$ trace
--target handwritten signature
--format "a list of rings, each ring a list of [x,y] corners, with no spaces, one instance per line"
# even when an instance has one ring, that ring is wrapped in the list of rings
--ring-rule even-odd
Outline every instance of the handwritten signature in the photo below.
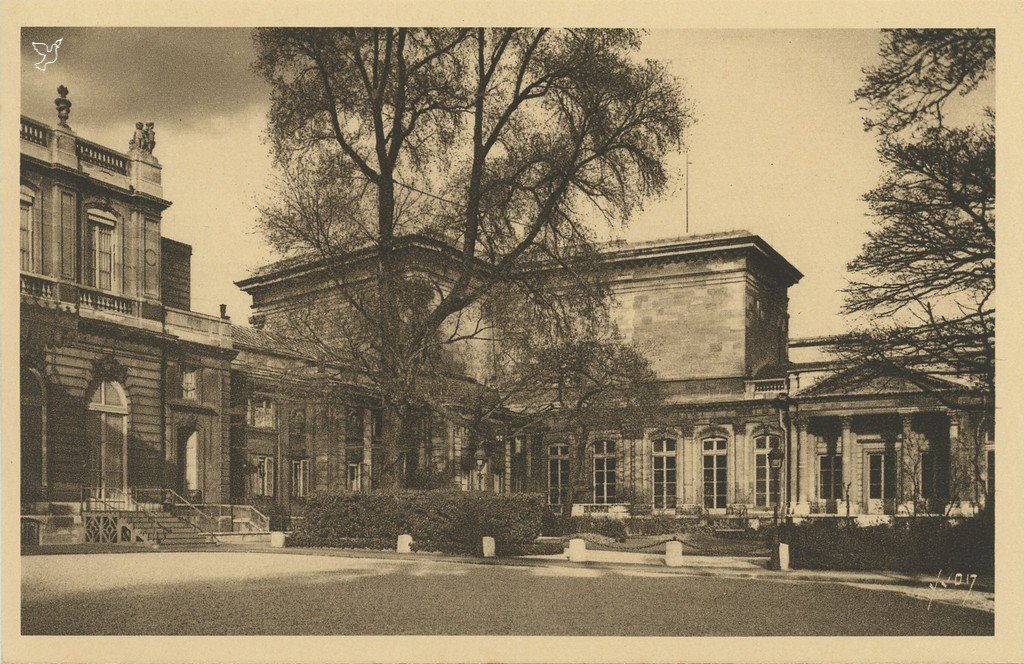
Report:
[[[956,592],[959,590],[966,590],[961,606],[965,605],[977,579],[978,574],[972,574],[966,575],[962,573],[950,574],[943,580],[942,571],[940,568],[935,582],[930,584],[929,587],[932,591],[929,600],[927,609],[930,611],[932,602],[936,594],[940,592]]]

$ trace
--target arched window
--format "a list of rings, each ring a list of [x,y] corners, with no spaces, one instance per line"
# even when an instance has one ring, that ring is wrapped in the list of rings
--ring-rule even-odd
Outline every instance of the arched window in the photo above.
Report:
[[[654,440],[653,451],[653,479],[654,507],[659,509],[676,508],[676,441],[669,439]]]
[[[46,415],[46,402],[43,382],[38,372],[33,369],[26,369],[21,372],[21,444],[22,497],[29,499],[40,497],[39,490],[47,484]]]
[[[37,194],[34,189],[22,183],[20,190],[20,269],[24,272],[34,271],[35,255],[34,245],[36,232],[35,224],[36,212],[35,214]]]
[[[754,439],[755,445],[755,504],[759,507],[769,507],[779,504],[779,483],[780,469],[771,467],[769,456],[771,450],[780,448],[780,436],[772,435],[760,435]]]
[[[617,481],[617,468],[616,445],[615,441],[596,441],[594,445],[594,470],[593,474],[594,502],[600,504],[610,504],[616,502]]]
[[[563,443],[549,445],[548,453],[548,505],[563,506],[569,487],[569,446]]]
[[[90,479],[94,486],[99,488],[101,496],[117,496],[127,488],[127,421],[129,409],[125,393],[120,384],[112,381],[104,381],[98,385],[90,397],[87,409],[86,426],[86,437],[89,443],[90,459]]]
[[[711,509],[721,509],[727,507],[727,441],[725,437],[709,437],[702,440],[703,464],[703,481],[704,507]]]

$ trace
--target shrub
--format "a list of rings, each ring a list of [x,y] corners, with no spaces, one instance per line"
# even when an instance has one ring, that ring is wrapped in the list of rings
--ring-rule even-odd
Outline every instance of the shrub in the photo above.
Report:
[[[661,515],[642,518],[630,518],[625,520],[625,527],[629,534],[634,535],[654,536],[661,535],[672,535],[687,532],[691,532],[700,529],[698,520]]]
[[[415,550],[435,550],[453,553],[481,553],[481,537],[494,537],[498,553],[504,555],[515,553],[521,545],[533,542],[540,533],[544,509],[541,496],[534,494],[481,494],[447,490],[425,491],[405,490],[373,493],[343,492],[322,492],[312,495],[307,502],[305,518],[298,526],[295,533],[296,546],[344,546],[351,540],[370,540],[388,543],[383,548],[393,548],[399,534],[411,534]]]
[[[788,528],[791,561],[794,567],[808,569],[861,570],[890,570],[894,571],[936,573],[941,569],[988,575],[994,571],[994,532],[991,518],[983,515],[951,526],[946,520],[932,518],[901,520],[893,524],[861,527],[854,522],[841,519],[817,519]]]
[[[626,525],[622,520],[606,518],[597,518],[589,516],[571,516],[557,515],[545,510],[547,514],[543,521],[543,534],[550,536],[568,536],[589,533],[597,534],[612,538],[618,541],[625,541],[627,537]]]

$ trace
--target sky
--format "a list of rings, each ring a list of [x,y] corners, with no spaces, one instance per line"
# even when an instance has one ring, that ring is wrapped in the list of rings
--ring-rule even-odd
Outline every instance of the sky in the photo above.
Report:
[[[806,276],[790,292],[790,332],[792,338],[839,333],[851,325],[840,316],[846,264],[856,256],[873,222],[861,198],[882,176],[873,136],[863,131],[863,111],[852,98],[866,67],[876,63],[880,36],[877,30],[651,30],[641,54],[667,62],[670,71],[680,79],[698,119],[686,136],[688,153],[670,156],[669,170],[677,176],[669,192],[637,215],[629,228],[614,235],[634,242],[686,234],[686,154],[689,160],[689,232],[693,234],[745,229],[762,236]],[[263,138],[271,89],[249,69],[253,54],[248,28],[25,28],[22,37],[22,114],[55,125],[54,100],[58,84],[67,85],[72,106],[70,124],[81,137],[126,152],[136,121],[154,122],[165,197],[174,203],[164,214],[163,235],[192,245],[192,308],[213,315],[224,302],[236,324],[248,321],[250,300],[233,283],[276,257],[255,230],[255,202],[266,193],[274,171]],[[57,61],[40,73],[31,41],[52,42],[63,36]],[[995,96],[986,84],[977,94]]]

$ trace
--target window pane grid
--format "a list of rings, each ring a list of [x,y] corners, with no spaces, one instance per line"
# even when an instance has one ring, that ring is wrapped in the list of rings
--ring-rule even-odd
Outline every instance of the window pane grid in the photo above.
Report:
[[[703,440],[703,482],[704,504],[707,509],[720,509],[727,507],[727,442],[723,437]]]
[[[844,496],[842,455],[819,455],[819,497],[824,500],[842,500]]]

